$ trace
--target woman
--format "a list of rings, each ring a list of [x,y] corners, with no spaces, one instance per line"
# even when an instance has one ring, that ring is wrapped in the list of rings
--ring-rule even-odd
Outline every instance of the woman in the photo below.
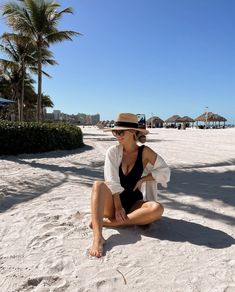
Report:
[[[157,183],[161,183],[165,188],[170,176],[170,171],[163,159],[147,146],[138,146],[137,141],[145,141],[144,136],[149,133],[147,130],[138,128],[138,121],[136,115],[128,113],[120,113],[114,127],[110,129],[104,129],[104,131],[112,131],[113,135],[118,139],[119,145],[111,146],[107,151],[105,161],[104,171],[105,181],[96,181],[93,186],[91,201],[91,205],[93,236],[93,243],[90,252],[91,256],[101,257],[103,252],[103,245],[105,241],[102,235],[102,226],[115,227],[131,225],[145,225],[160,219],[164,209],[160,203],[156,202],[157,188]],[[142,174],[145,169],[145,175]]]

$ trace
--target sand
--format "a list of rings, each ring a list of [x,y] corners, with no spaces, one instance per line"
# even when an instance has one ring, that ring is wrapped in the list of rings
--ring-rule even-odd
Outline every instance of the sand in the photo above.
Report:
[[[32,155],[0,156],[0,292],[23,291],[80,291],[112,291],[207,292],[235,292],[235,128],[203,130],[195,129],[180,130],[172,129],[151,129],[146,145],[150,146],[166,160],[172,169],[171,181],[167,189],[160,189],[159,200],[165,207],[164,218],[145,229],[136,226],[116,229],[104,229],[104,236],[107,240],[103,257],[99,259],[90,257],[88,252],[92,239],[92,232],[88,226],[90,219],[90,194],[92,185],[95,180],[103,179],[103,164],[106,149],[116,142],[110,133],[105,133],[93,127],[83,127],[85,147],[74,151],[61,151]]]

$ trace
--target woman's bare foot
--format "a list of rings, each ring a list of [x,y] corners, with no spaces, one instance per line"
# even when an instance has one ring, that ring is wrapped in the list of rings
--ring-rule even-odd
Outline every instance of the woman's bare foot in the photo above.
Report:
[[[89,254],[92,256],[98,257],[98,258],[102,256],[103,254],[103,246],[105,242],[105,240],[102,235],[102,237],[95,238],[94,236],[92,247],[90,249]]]

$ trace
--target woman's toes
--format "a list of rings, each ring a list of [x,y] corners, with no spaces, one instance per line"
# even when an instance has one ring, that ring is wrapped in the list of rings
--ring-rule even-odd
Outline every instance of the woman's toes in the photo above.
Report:
[[[105,242],[104,238],[102,237],[98,240],[94,240],[93,243],[92,248],[91,246],[90,252],[89,252],[91,256],[94,256],[100,258],[98,257],[102,257],[103,253],[103,245]]]

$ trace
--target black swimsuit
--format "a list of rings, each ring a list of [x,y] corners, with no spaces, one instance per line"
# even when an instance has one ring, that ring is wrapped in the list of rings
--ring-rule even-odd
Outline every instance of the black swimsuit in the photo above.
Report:
[[[143,195],[139,189],[135,191],[133,191],[134,187],[141,177],[143,172],[142,154],[144,147],[144,145],[143,145],[139,147],[136,161],[133,167],[130,172],[126,175],[123,174],[122,168],[122,164],[120,164],[119,169],[119,174],[121,186],[125,189],[124,190],[120,195],[120,198],[122,205],[126,212],[127,213],[128,213],[137,200],[143,200]]]

